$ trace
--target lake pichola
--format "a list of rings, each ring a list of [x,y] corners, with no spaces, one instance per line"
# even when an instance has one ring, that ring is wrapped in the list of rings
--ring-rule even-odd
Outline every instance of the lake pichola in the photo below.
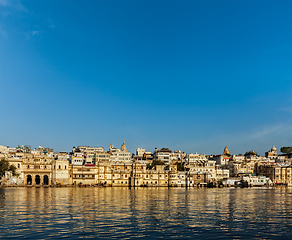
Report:
[[[0,188],[0,239],[14,238],[43,239],[56,239],[65,238],[74,239],[83,238],[106,239],[118,238],[125,239],[185,239],[264,239],[292,239],[292,188],[215,188],[211,189],[205,188],[138,188],[134,189],[124,188],[80,188],[76,187],[60,188]]]

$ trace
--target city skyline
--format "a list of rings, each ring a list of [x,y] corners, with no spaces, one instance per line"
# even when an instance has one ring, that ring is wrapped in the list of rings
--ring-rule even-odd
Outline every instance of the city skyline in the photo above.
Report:
[[[220,153],[211,154],[207,154],[203,152],[191,151],[193,152],[187,152],[182,149],[172,149],[166,146],[158,148],[156,147],[153,149],[146,149],[142,147],[144,146],[136,147],[133,151],[132,149],[127,147],[126,150],[122,150],[122,151],[126,151],[130,153],[136,155],[140,155],[136,152],[143,150],[142,151],[147,153],[148,154],[149,152],[154,153],[157,151],[164,150],[168,150],[173,153],[178,152],[188,154],[196,154],[209,156],[224,155],[227,151],[227,155],[234,156],[249,155],[250,152],[253,152],[259,156],[265,156],[267,152],[268,152],[272,149],[275,149],[278,154],[281,155],[287,155],[287,151],[282,152],[282,147],[288,147],[286,146],[282,146],[278,148],[277,148],[273,143],[272,148],[267,148],[267,150],[262,154],[253,149],[246,150],[245,152],[239,153],[229,152],[229,148],[226,145]],[[53,151],[57,153],[71,153],[76,149],[82,148],[103,149],[99,151],[111,152],[111,149],[123,149],[123,146],[126,147],[126,143],[124,138],[123,144],[119,145],[109,144],[109,148],[106,147],[101,145],[99,146],[79,145],[75,145],[68,151],[63,150],[59,151],[57,151],[51,147],[49,146],[37,145],[39,146],[23,145],[12,146],[6,145],[0,145],[0,147],[5,148],[9,148],[13,151],[12,152],[16,150],[17,149],[30,148],[31,152],[32,150],[41,149],[50,149],[50,151]],[[287,148],[292,148],[291,146]]]
[[[106,147],[111,143],[119,147],[126,138],[127,148],[133,153],[138,146],[152,152],[154,148],[168,147],[173,150],[206,154],[221,154],[226,145],[232,154],[242,154],[252,149],[262,155],[274,144],[278,148],[292,145],[292,101],[291,97],[292,83],[292,1],[99,1],[14,1],[0,0],[0,100],[2,104],[0,122],[0,145],[25,145],[50,147],[57,151],[70,151],[72,147],[82,145]]]

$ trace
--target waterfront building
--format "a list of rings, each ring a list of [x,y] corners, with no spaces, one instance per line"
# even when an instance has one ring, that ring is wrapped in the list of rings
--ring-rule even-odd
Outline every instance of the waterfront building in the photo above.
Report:
[[[205,159],[206,160],[200,160],[192,161],[188,164],[186,164],[184,165],[186,170],[196,174],[206,174],[207,177],[209,181],[212,181],[216,179],[215,163],[217,163],[213,160],[209,160]]]
[[[52,165],[54,158],[52,157],[48,157],[42,154],[36,154],[32,155],[25,155],[22,159],[22,169],[24,184],[29,185],[36,185],[34,184],[41,185],[50,185],[52,180]]]
[[[229,177],[229,169],[216,168],[215,171],[215,181],[219,181],[221,180],[228,179]]]
[[[72,183],[76,185],[77,184],[94,184],[96,183],[95,178],[96,180],[96,169],[95,165],[72,165]]]
[[[256,174],[258,175],[262,175],[268,177],[276,184],[282,184],[290,186],[292,186],[292,167],[291,163],[284,164],[280,164],[275,162],[258,162],[256,165]]]
[[[177,166],[175,165],[156,165],[153,169],[149,170],[148,169],[144,175],[143,174],[143,178],[141,181],[142,185],[149,186],[177,186]]]
[[[247,156],[234,155],[230,158],[229,149],[225,147],[223,154],[208,158],[202,154],[186,154],[177,149],[173,153],[169,148],[155,149],[154,153],[148,152],[141,148],[137,149],[136,156],[128,151],[124,141],[120,148],[115,148],[110,144],[109,151],[104,151],[104,147],[94,147],[84,146],[74,147],[71,153],[62,152],[56,153],[51,149],[40,146],[31,151],[29,146],[19,146],[15,148],[0,146],[0,157],[5,159],[16,167],[16,170],[19,175],[12,178],[9,174],[4,178],[10,183],[28,185],[48,185],[55,184],[59,185],[84,184],[105,184],[109,186],[193,186],[205,184],[209,182],[220,181],[233,177],[237,177],[254,176],[249,179],[257,183],[265,178],[256,178],[256,175],[262,175],[276,184],[292,185],[292,177],[291,160],[288,155],[276,156],[277,151],[274,146],[266,157],[262,157],[251,154]],[[157,165],[150,169],[146,169],[153,160],[163,161],[164,165]],[[177,171],[177,162],[183,166],[184,171]]]
[[[192,187],[202,185],[208,184],[207,183],[212,181],[212,178],[211,173],[207,172],[203,172],[187,171],[178,171],[177,176],[178,176],[177,183],[178,186],[183,187],[187,186],[188,187]]]
[[[243,175],[242,180],[247,182],[249,185],[256,186],[262,186],[269,185],[273,184],[272,180],[269,178],[265,176],[261,176],[247,175],[248,176],[244,176]]]
[[[233,177],[237,177],[241,175],[246,175],[253,174],[255,171],[255,163],[258,161],[251,159],[247,159],[243,158],[243,160],[240,156],[240,158],[233,158],[229,161],[228,165],[230,172],[230,176]]]
[[[10,152],[8,151],[4,154],[3,154],[2,158],[8,161],[10,165],[14,165],[16,169],[16,173],[18,174],[18,177],[14,177],[13,179],[13,183],[16,184],[25,184],[24,178],[25,178],[24,172],[23,169],[24,168],[23,161],[24,156],[28,154],[20,151],[14,152]]]
[[[68,154],[65,152],[61,152],[57,154],[57,157],[53,160],[52,165],[53,163],[52,176],[52,183],[55,184],[66,184],[64,185],[72,184],[72,176],[70,164],[68,160]]]

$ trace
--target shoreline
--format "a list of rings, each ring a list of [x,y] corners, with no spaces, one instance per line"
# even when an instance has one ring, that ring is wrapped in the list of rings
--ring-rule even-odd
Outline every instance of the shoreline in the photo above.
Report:
[[[125,187],[130,189],[141,188],[184,188],[189,189],[212,188],[261,188],[273,188],[282,187],[280,188],[286,187],[290,188],[292,186],[280,185],[272,185],[274,186],[268,185],[270,186],[264,185],[263,186],[257,185],[253,186],[243,187],[237,185],[227,186],[218,186],[214,187],[198,186],[188,186],[190,187],[182,186],[150,186],[146,187],[142,186],[137,186],[133,187],[127,186],[88,186],[68,185],[63,185],[59,186],[53,185],[44,185],[40,186],[36,185],[8,185],[4,186],[0,186],[0,189],[11,188],[125,188]]]

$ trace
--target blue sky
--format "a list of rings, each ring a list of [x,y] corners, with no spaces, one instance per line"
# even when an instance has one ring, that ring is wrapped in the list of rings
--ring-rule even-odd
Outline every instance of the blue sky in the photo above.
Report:
[[[178,149],[190,153],[221,154],[226,144],[232,154],[244,153],[252,149],[263,155],[274,143],[277,148],[292,145],[292,1],[223,1],[219,0],[177,1],[133,1],[98,1],[32,0],[26,1],[0,0],[0,144],[14,146],[27,144],[36,147],[40,145],[53,148],[57,151],[69,151],[76,145],[103,146],[107,149],[110,142],[119,148],[125,138],[127,147],[133,153],[138,146],[151,151],[156,147],[168,147],[173,150]]]

